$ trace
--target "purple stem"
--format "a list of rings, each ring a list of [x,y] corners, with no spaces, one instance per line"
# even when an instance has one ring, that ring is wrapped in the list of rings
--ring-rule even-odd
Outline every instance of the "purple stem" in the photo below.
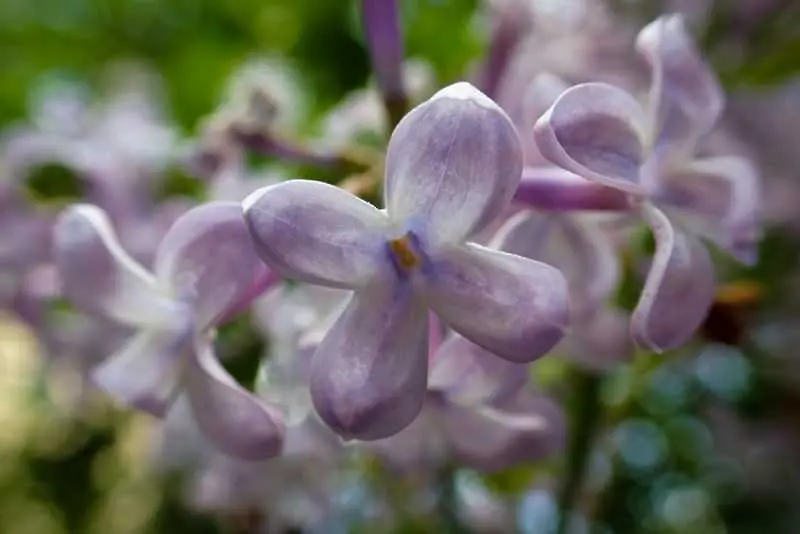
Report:
[[[508,68],[513,54],[527,29],[527,25],[512,13],[501,13],[499,22],[493,32],[489,45],[489,51],[483,69],[481,84],[482,91],[492,99],[496,99],[500,84]]]
[[[514,197],[516,202],[535,209],[549,211],[627,211],[632,208],[626,193],[596,183],[558,168],[542,167],[529,167],[524,169],[522,179]]]
[[[340,154],[326,154],[314,152],[300,145],[285,139],[279,138],[269,133],[257,132],[256,133],[235,131],[236,138],[245,148],[264,155],[278,158],[289,162],[321,168],[345,174],[364,172],[370,167],[366,164]]]
[[[402,70],[404,47],[397,0],[361,0],[362,20],[365,36],[368,46],[372,67],[375,75],[393,128],[407,111],[407,99],[404,88]]]

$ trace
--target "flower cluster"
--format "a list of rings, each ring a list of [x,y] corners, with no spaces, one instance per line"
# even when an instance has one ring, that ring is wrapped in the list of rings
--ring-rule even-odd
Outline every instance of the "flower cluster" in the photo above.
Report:
[[[758,173],[746,157],[710,152],[705,144],[725,107],[722,88],[694,45],[680,15],[662,16],[641,30],[632,48],[649,68],[649,96],[639,99],[640,80],[632,74],[625,89],[601,77],[573,85],[574,72],[534,71],[521,87],[509,65],[521,58],[534,23],[518,1],[497,8],[491,53],[476,85],[464,80],[440,89],[410,110],[403,54],[395,3],[364,1],[362,9],[378,87],[330,114],[338,136],[395,123],[383,155],[343,150],[343,139],[322,139],[307,146],[290,140],[275,115],[292,106],[269,93],[270,77],[254,77],[195,139],[184,144],[163,118],[134,99],[99,111],[75,104],[74,132],[41,125],[14,130],[4,148],[0,203],[7,233],[0,242],[0,300],[35,327],[52,354],[72,354],[89,382],[123,404],[164,419],[161,448],[195,464],[193,501],[204,508],[256,507],[279,498],[311,501],[317,517],[332,518],[332,481],[308,475],[313,468],[330,474],[349,448],[372,454],[393,466],[437,472],[453,463],[488,472],[553,455],[563,447],[567,425],[561,406],[532,384],[529,364],[549,354],[567,355],[584,368],[599,369],[629,358],[636,348],[661,352],[687,344],[708,315],[715,293],[715,270],[706,242],[747,263],[755,263],[760,230]],[[81,202],[59,209],[31,201],[24,193],[24,176],[40,161],[57,162],[77,175],[86,191]],[[636,305],[628,312],[615,305],[628,240],[643,221],[656,242]],[[238,355],[224,328],[232,322],[268,344],[253,391],[236,381],[225,368]],[[284,169],[250,170],[244,157],[248,151],[321,169],[342,181],[357,175],[367,189],[305,179],[284,180]],[[207,185],[204,201],[158,198],[163,168],[182,163]],[[383,190],[381,207],[363,198],[377,185]],[[41,313],[61,302],[60,313]]]

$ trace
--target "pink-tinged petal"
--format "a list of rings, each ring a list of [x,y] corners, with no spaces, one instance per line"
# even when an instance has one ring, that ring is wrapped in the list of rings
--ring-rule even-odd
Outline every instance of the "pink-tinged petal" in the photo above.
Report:
[[[459,335],[453,334],[441,346],[432,364],[429,375],[429,389],[442,392],[450,399],[456,399],[462,403],[493,402],[516,394],[528,381],[528,365],[511,362],[498,357]]]
[[[445,88],[407,114],[395,129],[388,146],[386,161],[385,202],[390,218],[422,232],[431,243],[453,243],[473,234],[499,215],[508,204],[519,182],[522,170],[522,153],[521,142],[511,121],[502,109],[470,84],[461,82]]]
[[[652,71],[651,102],[655,131],[651,133],[659,151],[692,151],[699,138],[710,132],[722,111],[724,104],[724,93],[714,73],[701,57],[690,36],[680,15],[669,15],[658,18],[643,29],[637,39],[636,47],[649,63]]]
[[[66,209],[59,217],[53,229],[55,262],[62,280],[62,292],[69,300],[84,311],[109,317],[122,323],[139,326],[150,325],[160,325],[173,322],[176,310],[169,300],[158,294],[153,276],[126,253],[121,247],[107,214],[95,205],[79,204]]]
[[[547,398],[525,395],[513,408],[485,406],[464,406],[453,403],[447,403],[441,420],[456,458],[470,467],[486,471],[496,471],[524,462],[538,461],[559,451],[565,440],[565,421],[563,412],[559,406]]]
[[[320,182],[301,180],[292,180],[258,190],[243,201],[245,218],[257,251],[263,260],[284,276],[325,286],[351,289],[364,286],[379,271],[387,265],[384,252],[387,223],[386,217],[372,205],[337,187]]]
[[[427,387],[427,371],[428,315],[423,305],[415,299],[409,285],[395,285],[387,280],[355,293],[347,307],[325,336],[312,360],[310,387],[315,408],[325,423],[346,439],[375,440],[395,434],[410,424],[422,409]]]
[[[603,305],[617,288],[621,272],[618,255],[609,236],[602,231],[594,221],[578,216],[524,212],[514,216],[496,234],[495,243],[502,250],[554,266],[564,274],[569,285],[571,313],[575,320],[594,311]]]
[[[537,122],[534,128],[534,137],[541,154],[550,162],[569,171],[607,186],[635,194],[643,194],[640,182],[640,170],[647,157],[646,150],[647,118],[640,104],[629,94],[620,88],[604,83],[588,83],[574,86],[566,90]]]
[[[654,234],[656,242],[656,251],[639,301],[631,317],[631,330],[634,340],[638,345],[656,352],[676,348],[688,341],[703,322],[713,302],[715,286],[715,272],[710,256],[703,244],[693,237],[678,231],[660,210],[650,205],[645,205],[643,211]]]
[[[154,268],[159,285],[177,297],[192,303],[199,329],[212,325],[220,319],[249,292],[264,270],[263,264],[255,253],[244,220],[241,205],[235,202],[210,202],[189,210],[176,221],[164,237],[156,253]]]
[[[181,331],[163,330],[144,330],[134,335],[114,354],[92,371],[92,379],[95,385],[123,404],[145,411],[162,418],[178,393],[184,357],[193,350],[191,334],[188,330]]]
[[[471,244],[442,250],[432,261],[426,287],[431,306],[445,324],[471,341],[504,358],[517,363],[528,363],[544,355],[562,338],[569,319],[567,283],[562,274],[555,268],[533,260]]]
[[[761,190],[758,172],[749,160],[739,157],[718,157],[693,161],[679,172],[666,176],[658,198],[659,202],[674,208],[694,231],[711,240],[744,263],[752,265],[757,259],[758,245],[761,235]]]
[[[598,183],[557,167],[526,167],[523,171],[522,180],[513,197],[516,203],[538,210],[563,212],[575,210],[584,211],[625,211],[630,209],[630,202],[627,194],[621,191]]]
[[[282,448],[285,431],[285,426],[279,411],[243,388],[223,369],[209,343],[198,343],[186,364],[188,398],[198,425],[205,437],[221,452],[229,456],[248,461],[264,460],[278,455]]]

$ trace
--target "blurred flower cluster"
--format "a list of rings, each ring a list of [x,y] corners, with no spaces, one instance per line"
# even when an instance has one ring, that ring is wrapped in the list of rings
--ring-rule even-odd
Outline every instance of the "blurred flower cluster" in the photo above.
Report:
[[[44,413],[7,430],[19,438],[0,443],[0,457],[12,458],[27,449],[74,450],[98,439],[116,440],[95,476],[106,486],[126,480],[93,519],[96,532],[146,532],[157,505],[159,481],[173,481],[181,506],[239,533],[328,532],[727,533],[736,502],[758,487],[765,499],[799,486],[769,462],[792,461],[797,434],[778,421],[741,419],[734,408],[744,403],[759,377],[753,358],[769,359],[792,343],[790,302],[756,315],[750,308],[784,287],[767,287],[767,265],[790,261],[764,248],[773,228],[796,229],[797,154],[790,129],[800,93],[793,85],[778,99],[735,94],[729,106],[721,83],[693,35],[709,9],[679,4],[639,25],[603,1],[486,0],[474,15],[488,42],[485,55],[454,79],[442,81],[424,57],[406,57],[401,4],[395,0],[359,0],[358,14],[374,78],[322,114],[312,114],[302,73],[280,57],[247,60],[233,76],[218,106],[188,135],[169,119],[158,77],[137,63],[115,65],[106,93],[96,98],[79,83],[57,79],[35,90],[28,119],[5,127],[0,138],[0,297],[7,360],[37,376],[48,395],[34,403]],[[80,532],[78,525],[40,510],[40,523],[19,532]],[[785,357],[772,363],[789,393],[797,364]],[[85,428],[81,437],[55,435],[65,420]],[[41,370],[28,360],[41,354]]]

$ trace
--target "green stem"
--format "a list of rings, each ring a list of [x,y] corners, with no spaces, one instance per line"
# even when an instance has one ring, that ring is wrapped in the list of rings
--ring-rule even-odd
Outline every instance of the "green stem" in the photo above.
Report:
[[[573,413],[573,422],[567,454],[567,472],[558,497],[559,514],[557,534],[566,534],[569,526],[570,514],[584,481],[586,470],[591,454],[593,441],[601,419],[601,411],[600,392],[601,376],[591,371],[575,369],[571,387],[577,392]]]

